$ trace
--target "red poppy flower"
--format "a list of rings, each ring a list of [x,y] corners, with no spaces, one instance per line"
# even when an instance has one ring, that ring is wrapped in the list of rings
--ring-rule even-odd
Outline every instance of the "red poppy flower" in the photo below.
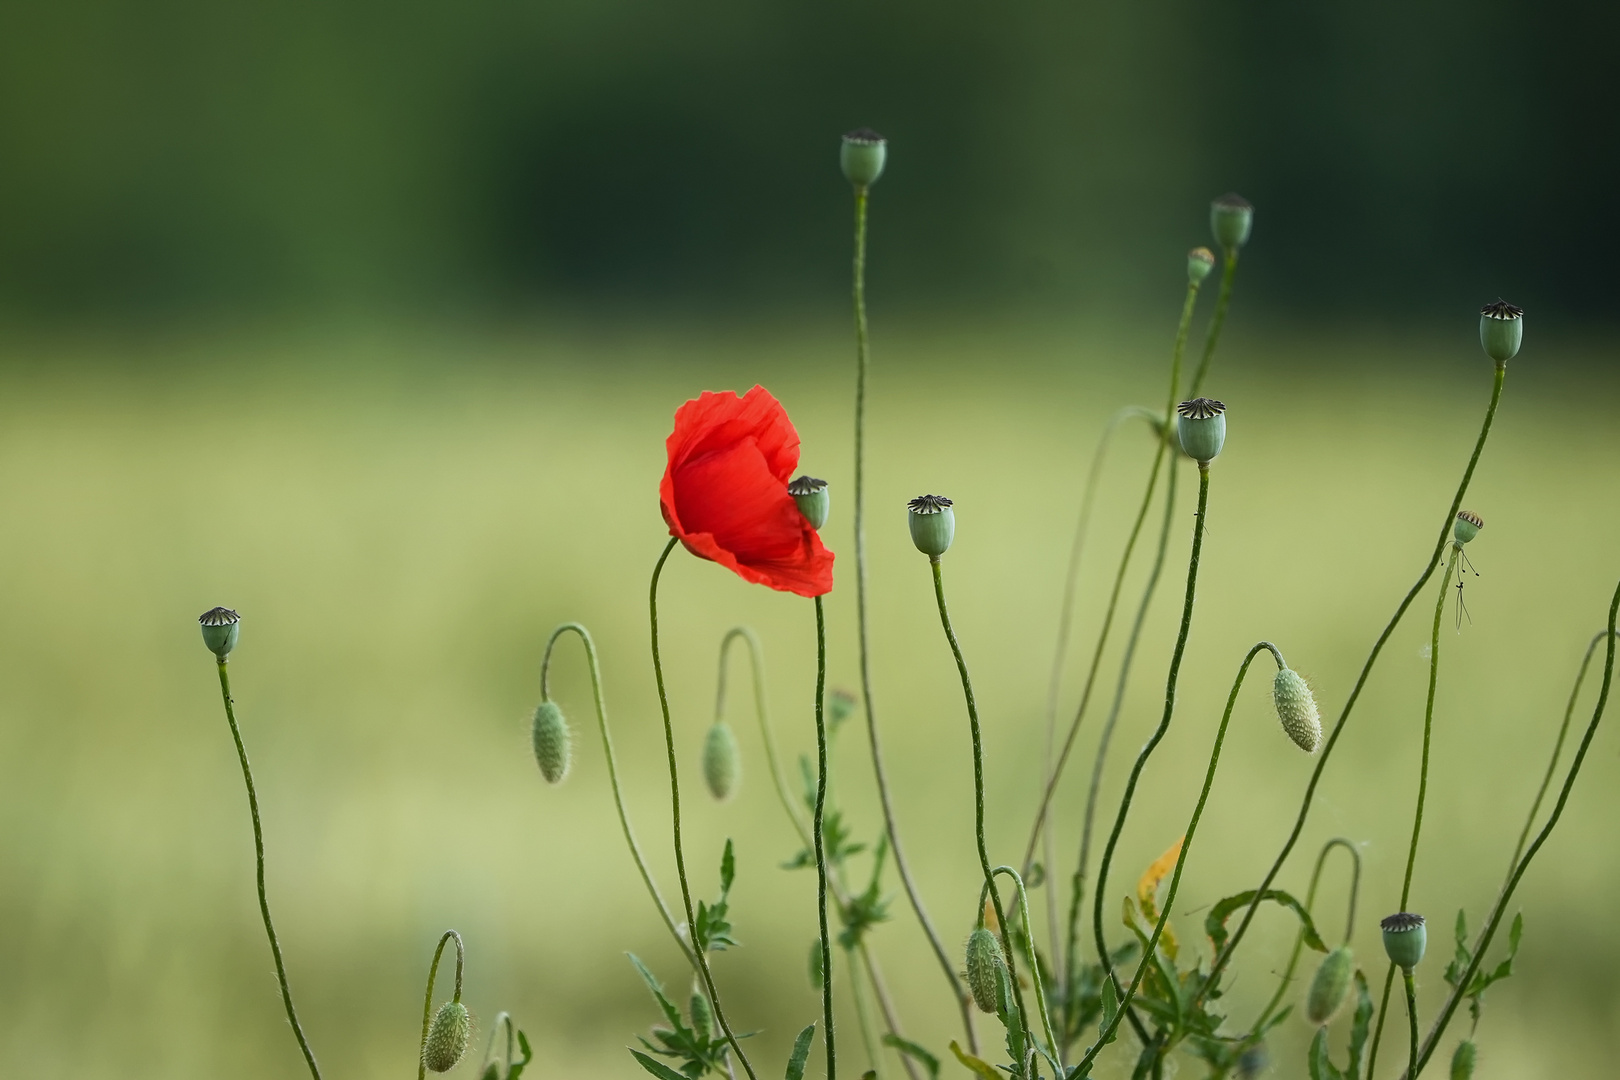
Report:
[[[666,441],[668,464],[660,486],[661,510],[672,534],[693,554],[728,567],[746,580],[809,598],[831,591],[834,554],[827,550],[786,489],[798,461],[800,440],[781,403],[757,384],[746,395],[706,392],[677,409],[674,430]]]

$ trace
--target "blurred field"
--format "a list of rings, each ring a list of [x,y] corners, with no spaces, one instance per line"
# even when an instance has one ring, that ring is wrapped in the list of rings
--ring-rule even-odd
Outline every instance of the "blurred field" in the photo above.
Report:
[[[840,586],[830,598],[833,684],[856,685],[850,496],[851,347],[837,323],[506,332],[340,331],[149,340],[9,338],[0,357],[0,1068],[8,1076],[93,1078],[290,1077],[303,1070],[282,1016],[252,890],[251,837],[238,770],[194,617],[216,603],[240,609],[245,628],[230,670],[266,816],[270,893],[305,1026],[330,1077],[403,1076],[413,1067],[423,978],[436,934],[453,925],[468,939],[468,1002],[484,1021],[509,1008],[538,1046],[538,1076],[640,1076],[623,1047],[656,1013],[621,953],[633,949],[679,989],[682,972],[618,838],[578,650],[564,645],[554,688],[575,723],[577,767],[563,788],[544,788],[525,747],[541,646],[554,623],[580,618],[597,634],[635,822],[668,895],[675,891],[645,622],[646,579],[664,537],[655,497],[671,410],[703,388],[771,387],[800,425],[806,470],[832,480]],[[932,606],[927,566],[905,537],[902,500],[928,489],[957,499],[958,539],[946,562],[952,607],[987,718],[993,856],[1015,861],[1034,805],[1047,668],[1074,502],[1100,426],[1118,404],[1159,404],[1168,332],[1009,322],[968,326],[879,326],[872,404],[871,521],[878,705],[909,852],[942,933],[965,937],[976,899],[968,738],[959,692]],[[1125,838],[1116,892],[1181,832],[1234,665],[1254,640],[1276,640],[1334,713],[1377,631],[1420,567],[1474,436],[1490,382],[1466,311],[1450,335],[1232,330],[1209,389],[1232,407],[1228,449],[1215,469],[1204,577],[1178,714]],[[1478,918],[1502,873],[1580,657],[1620,573],[1620,433],[1602,404],[1620,390],[1611,351],[1532,326],[1470,499],[1489,527],[1471,548],[1470,623],[1444,632],[1432,795],[1414,903],[1434,924],[1421,1001],[1434,1008],[1456,907]],[[722,808],[701,797],[696,758],[712,709],[715,649],[726,627],[746,621],[764,635],[777,736],[791,754],[811,748],[812,607],[681,555],[665,576],[666,657],[691,793],[688,855],[705,896],[725,837],[738,843],[737,950],[718,965],[734,1014],[774,1077],[793,1033],[818,1014],[804,959],[814,932],[813,877],[777,868],[797,847],[770,789],[745,694],[730,713],[748,755],[741,797]],[[1481,1033],[1481,1080],[1609,1075],[1620,1043],[1616,747],[1603,731],[1563,824],[1521,891],[1527,925],[1519,975],[1491,992]],[[1281,884],[1302,891],[1316,845],[1337,833],[1363,843],[1367,865],[1358,953],[1381,974],[1375,917],[1394,909],[1415,780],[1431,591],[1395,636],[1328,773],[1306,837]],[[1177,912],[1191,941],[1204,905],[1255,883],[1283,837],[1308,771],[1254,686],[1243,697]],[[912,1034],[939,1051],[956,1033],[940,977],[892,879],[895,920],[874,938]],[[1065,699],[1070,703],[1149,451],[1127,428],[1107,472]],[[1189,499],[1120,735],[1115,783],[1155,716],[1191,524]],[[1249,1016],[1285,952],[1287,927],[1272,917],[1241,962],[1231,1009]],[[840,792],[861,832],[879,825],[858,721],[839,747]],[[1060,803],[1062,847],[1072,852],[1094,726]],[[1278,1076],[1303,1076],[1304,1024],[1286,1023],[1274,1045]]]

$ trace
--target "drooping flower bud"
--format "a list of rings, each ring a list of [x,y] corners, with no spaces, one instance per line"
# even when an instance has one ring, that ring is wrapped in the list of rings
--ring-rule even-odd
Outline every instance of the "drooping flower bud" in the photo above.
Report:
[[[1222,451],[1226,430],[1225,405],[1217,400],[1201,397],[1180,403],[1177,407],[1179,418],[1177,426],[1179,440],[1184,452],[1202,467],[1207,467]]]
[[[215,654],[220,662],[224,663],[238,642],[240,617],[236,611],[223,607],[214,607],[199,617],[202,635],[206,647]]]
[[[1523,328],[1522,309],[1500,299],[1481,308],[1480,329],[1481,344],[1487,355],[1501,364],[1514,357],[1519,350],[1522,342]]]
[[[974,930],[968,941],[966,951],[966,967],[967,981],[975,1003],[982,1012],[996,1014],[998,1001],[997,984],[997,971],[1005,969],[1005,961],[1000,944],[995,935],[987,927],[980,927]]]
[[[1187,267],[1189,282],[1195,284],[1201,283],[1209,274],[1214,266],[1216,256],[1206,247],[1196,247],[1188,253]]]
[[[1327,1024],[1345,1001],[1351,982],[1354,965],[1352,951],[1349,946],[1341,946],[1328,954],[1319,967],[1308,991],[1306,1003],[1306,1016],[1311,1024],[1319,1026]]]
[[[460,1001],[450,1001],[441,1006],[432,1023],[423,1051],[423,1062],[428,1070],[440,1073],[449,1071],[460,1061],[467,1048],[471,1033],[471,1018],[465,1006]]]
[[[1278,671],[1274,679],[1273,693],[1276,712],[1284,730],[1297,745],[1308,753],[1314,753],[1321,741],[1322,731],[1318,709],[1312,693],[1304,678],[1291,669],[1284,667]]]
[[[1454,535],[1456,542],[1460,545],[1465,545],[1475,538],[1484,526],[1483,518],[1467,510],[1458,511],[1454,525]]]
[[[725,721],[719,720],[712,725],[706,736],[703,753],[703,772],[707,786],[715,799],[722,802],[730,799],[735,792],[740,781],[741,759],[739,746],[733,731]]]
[[[1224,249],[1233,250],[1246,244],[1252,228],[1253,208],[1249,202],[1235,193],[1229,193],[1214,200],[1211,205],[1211,228],[1214,236]]]
[[[690,998],[689,1014],[693,1029],[696,1033],[705,1038],[712,1037],[714,1028],[712,1010],[707,998],[701,993],[694,992]]]
[[[845,177],[858,188],[864,188],[875,182],[882,174],[886,160],[886,138],[869,128],[859,128],[844,135],[840,152],[840,164]]]
[[[931,494],[917,497],[908,502],[910,532],[915,545],[922,552],[933,558],[941,557],[951,546],[954,536],[954,516],[952,499]]]
[[[534,755],[543,777],[551,784],[559,783],[567,776],[571,763],[571,736],[567,722],[560,708],[552,700],[541,701],[534,714],[531,735]]]
[[[1408,973],[1422,960],[1426,946],[1426,932],[1424,916],[1418,914],[1402,912],[1387,917],[1380,922],[1385,950],[1390,960]]]
[[[787,487],[788,493],[793,496],[801,513],[813,528],[818,530],[823,527],[828,518],[830,510],[830,495],[826,481],[806,475],[802,475],[789,483]]]
[[[1466,1040],[1458,1044],[1454,1052],[1450,1066],[1450,1080],[1472,1080],[1476,1061],[1476,1045],[1470,1040]]]

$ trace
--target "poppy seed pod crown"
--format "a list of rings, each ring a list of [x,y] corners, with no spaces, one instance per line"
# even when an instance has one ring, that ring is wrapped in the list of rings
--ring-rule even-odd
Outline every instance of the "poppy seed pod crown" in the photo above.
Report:
[[[787,484],[788,492],[794,499],[800,511],[813,529],[818,530],[824,526],[830,513],[830,497],[827,481],[802,475]]]
[[[910,532],[915,545],[920,551],[936,560],[950,548],[954,538],[954,515],[952,500],[946,497],[926,494],[908,501]]]
[[[966,951],[966,968],[967,980],[974,1002],[981,1011],[994,1015],[997,1010],[997,970],[1005,968],[1005,959],[995,934],[986,927],[980,927],[974,930],[968,941]]]
[[[840,152],[840,166],[847,179],[858,188],[864,188],[875,182],[882,174],[886,161],[886,139],[872,129],[863,127],[847,133],[843,136]]]
[[[1480,327],[1481,344],[1486,354],[1501,364],[1514,357],[1522,345],[1523,325],[1523,310],[1500,299],[1481,308]]]
[[[1456,542],[1460,545],[1465,545],[1475,538],[1484,526],[1483,519],[1478,515],[1462,509],[1456,516],[1454,527],[1454,535]]]
[[[225,662],[238,642],[240,617],[236,611],[223,607],[214,607],[199,617],[202,635],[206,647],[213,652],[221,663]]]
[[[1201,283],[1209,274],[1214,267],[1215,256],[1207,247],[1197,247],[1188,252],[1187,267],[1189,282],[1193,284]]]
[[[1247,242],[1252,228],[1253,208],[1249,202],[1235,193],[1229,193],[1214,200],[1211,205],[1211,228],[1213,234],[1222,247],[1230,251],[1243,246]]]
[[[1176,410],[1179,416],[1177,427],[1179,440],[1184,452],[1205,468],[1223,449],[1226,430],[1225,405],[1221,401],[1201,397],[1180,403]]]
[[[1390,960],[1409,973],[1422,960],[1426,946],[1426,932],[1424,916],[1414,913],[1400,912],[1387,917],[1380,922],[1385,949]]]

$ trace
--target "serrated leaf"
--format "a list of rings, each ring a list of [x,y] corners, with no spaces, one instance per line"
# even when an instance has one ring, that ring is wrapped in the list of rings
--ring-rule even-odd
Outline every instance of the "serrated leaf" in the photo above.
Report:
[[[1367,980],[1363,972],[1358,968],[1354,977],[1357,996],[1357,1005],[1353,1016],[1349,1044],[1349,1067],[1345,1074],[1348,1080],[1356,1080],[1360,1072],[1362,1058],[1368,1038],[1374,1009]]]
[[[882,1036],[882,1043],[891,1047],[921,1064],[931,1077],[937,1077],[940,1066],[940,1062],[938,1058],[919,1044],[890,1032]]]
[[[510,1062],[505,1080],[519,1080],[524,1069],[533,1059],[532,1050],[524,1032],[519,1030],[516,1037],[523,1056],[521,1061]]]
[[[802,1030],[796,1038],[786,1067],[785,1080],[802,1080],[815,1031],[816,1025],[812,1023]]]
[[[1004,1080],[1003,1075],[985,1061],[962,1050],[957,1040],[951,1040],[949,1047],[960,1063],[984,1080]]]
[[[689,1078],[637,1050],[631,1049],[631,1053],[647,1072],[662,1080],[689,1080]]]
[[[686,1030],[680,1012],[663,993],[661,985],[657,979],[637,956],[631,953],[627,953],[628,958],[639,973],[658,1002],[667,1020],[675,1031],[683,1034]]]
[[[1137,897],[1144,919],[1151,923],[1157,923],[1159,916],[1157,905],[1157,891],[1164,878],[1171,872],[1180,856],[1185,837],[1184,836],[1157,858],[1147,869],[1137,883]],[[1170,923],[1167,919],[1160,937],[1160,946],[1172,960],[1176,959],[1178,946]]]
[[[1307,1058],[1308,1071],[1310,1080],[1339,1080],[1338,1070],[1333,1067],[1329,1059],[1327,1043],[1328,1037],[1328,1028],[1322,1027],[1318,1031],[1309,1048]]]
[[[1218,954],[1230,936],[1224,924],[1237,909],[1247,906],[1255,900],[1256,890],[1249,890],[1223,899],[1212,907],[1205,921],[1205,930]],[[1283,890],[1269,889],[1260,897],[1262,902],[1270,900],[1291,910],[1300,920],[1302,937],[1306,945],[1317,951],[1325,954],[1329,951],[1316,929],[1309,913],[1299,901]]]

